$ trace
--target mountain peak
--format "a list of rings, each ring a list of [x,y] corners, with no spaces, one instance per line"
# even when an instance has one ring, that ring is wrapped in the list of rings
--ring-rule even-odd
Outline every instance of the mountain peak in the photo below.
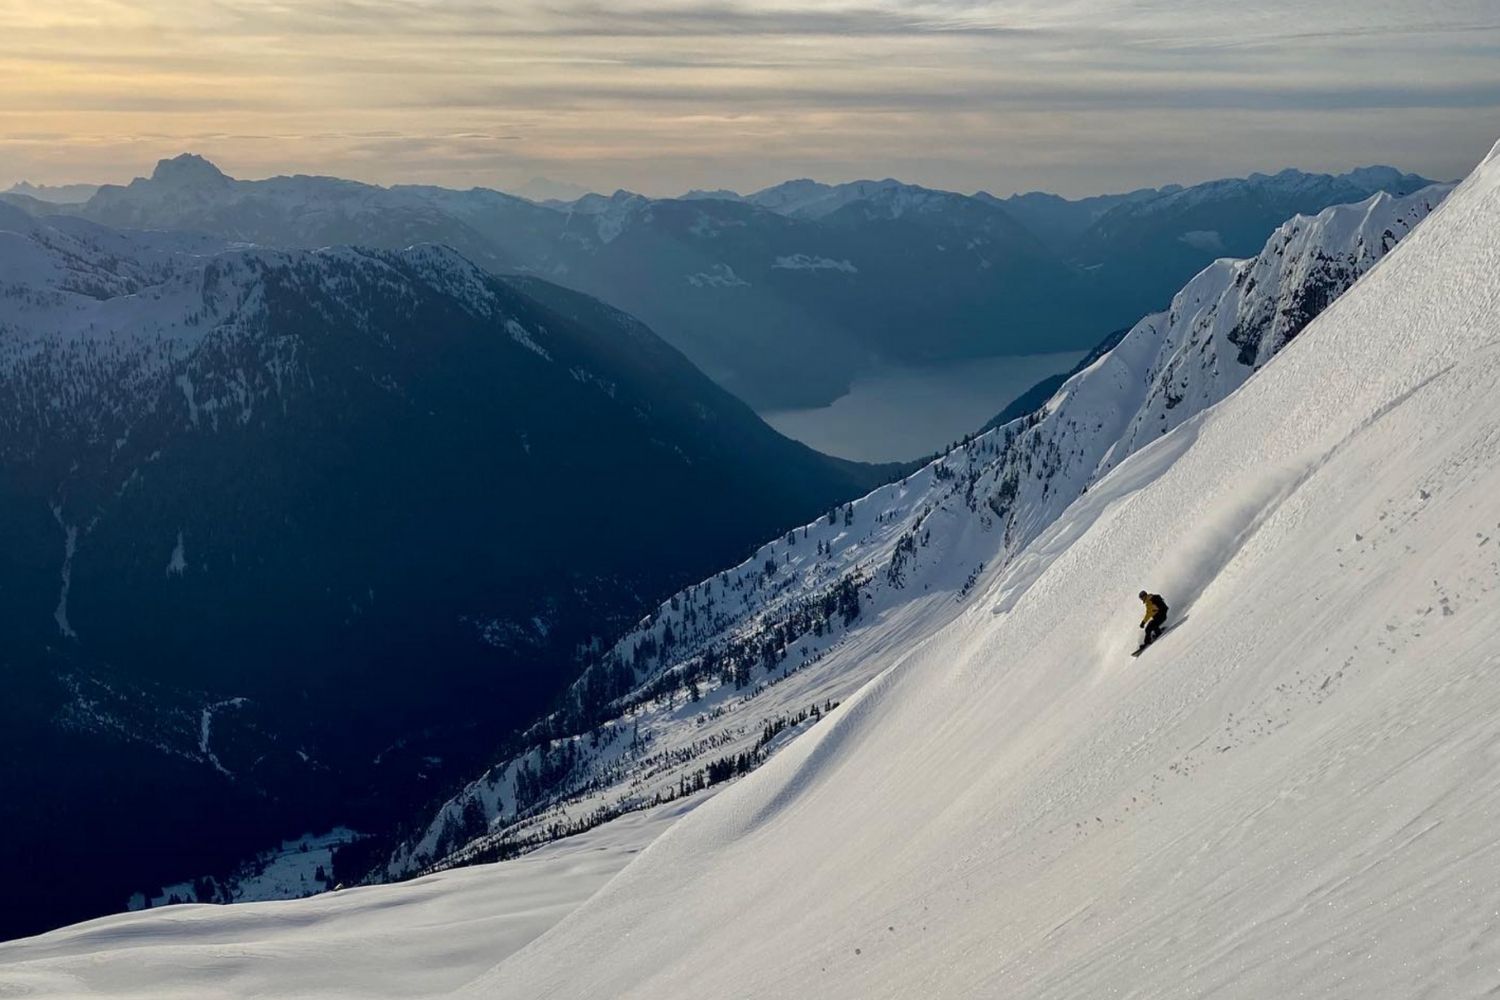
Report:
[[[680,196],[680,200],[718,200],[735,202],[744,201],[744,196],[734,190],[722,188],[709,190],[694,188]]]
[[[1352,170],[1342,175],[1343,179],[1369,192],[1384,190],[1407,192],[1418,190],[1435,182],[1417,174],[1406,173],[1395,167],[1384,165],[1372,165]]]
[[[744,199],[761,207],[781,214],[813,219],[824,217],[854,202],[880,198],[889,199],[906,194],[926,195],[933,192],[916,185],[910,185],[890,177],[880,180],[865,179],[834,185],[826,184],[806,178],[787,181],[755,193]]]
[[[226,183],[231,179],[209,160],[197,154],[185,153],[176,157],[159,161],[152,175],[152,180],[157,182],[189,186],[203,186]]]

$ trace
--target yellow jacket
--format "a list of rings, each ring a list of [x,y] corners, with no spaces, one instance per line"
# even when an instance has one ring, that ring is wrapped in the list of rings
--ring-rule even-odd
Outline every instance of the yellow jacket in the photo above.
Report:
[[[1141,623],[1142,627],[1159,614],[1165,614],[1166,610],[1165,604],[1158,594],[1148,594],[1142,599],[1145,606],[1145,613]]]

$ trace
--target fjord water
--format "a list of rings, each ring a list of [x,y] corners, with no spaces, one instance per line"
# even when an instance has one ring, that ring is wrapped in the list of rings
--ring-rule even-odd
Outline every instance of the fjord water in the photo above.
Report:
[[[918,366],[886,366],[857,378],[846,395],[823,407],[769,411],[760,416],[783,434],[836,457],[869,462],[903,461],[930,455],[978,428],[1038,381],[1070,370],[1086,352],[1062,352],[1036,355],[977,359]]]

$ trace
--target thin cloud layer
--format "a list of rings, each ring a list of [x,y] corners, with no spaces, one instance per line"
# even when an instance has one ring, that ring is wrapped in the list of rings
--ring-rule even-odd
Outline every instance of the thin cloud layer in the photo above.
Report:
[[[672,193],[691,187],[752,187],[803,174],[832,179],[891,174],[942,187],[1007,191],[1040,187],[1075,194],[1294,165],[1323,170],[1379,160],[1443,177],[1460,175],[1487,148],[1500,124],[1500,11],[1491,0],[1393,0],[1316,6],[1285,0],[1210,5],[1192,0],[989,0],[738,3],[450,0],[0,0],[0,183],[121,179],[185,148],[205,153],[241,177],[293,171],[332,173],[372,180],[513,186],[540,176],[596,188]]]

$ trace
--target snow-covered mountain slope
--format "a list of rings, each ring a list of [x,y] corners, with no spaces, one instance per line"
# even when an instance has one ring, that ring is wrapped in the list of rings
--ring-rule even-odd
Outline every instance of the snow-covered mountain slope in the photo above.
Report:
[[[503,856],[530,843],[752,768],[783,742],[779,727],[850,695],[887,662],[878,653],[908,628],[913,606],[923,607],[927,627],[960,613],[978,579],[1021,556],[1002,599],[1017,599],[1053,554],[1027,548],[1088,488],[1120,462],[1233,392],[1434,209],[1449,189],[1437,186],[1400,200],[1384,195],[1286,222],[1255,259],[1217,262],[1181,290],[1169,311],[1145,318],[1110,353],[1071,379],[1038,413],[978,437],[921,471],[766,546],[745,563],[670,599],[641,628],[627,634],[575,689],[572,708],[533,732],[539,743],[495,767],[442,809],[419,838],[401,848],[383,874],[398,877],[433,866]]]
[[[758,772],[674,826],[589,902],[460,995],[661,997],[1156,996],[1481,996],[1500,986],[1496,747],[1500,745],[1496,539],[1500,537],[1500,415],[1492,388],[1500,369],[1500,149],[1418,231],[1317,320],[1258,379],[1114,467],[1031,546],[1039,566],[1020,562],[980,580],[973,603],[951,624],[884,649],[879,678]],[[1165,593],[1181,625],[1138,661],[1129,657],[1139,586]]]
[[[859,657],[874,679],[762,767],[672,826],[604,888],[550,930],[455,992],[445,962],[497,940],[490,927],[447,923],[433,973],[402,981],[403,995],[530,997],[1291,996],[1480,996],[1500,985],[1495,927],[1500,691],[1492,677],[1500,620],[1489,608],[1500,584],[1496,380],[1500,370],[1500,148],[1436,214],[1236,393],[1117,462],[1012,560],[978,573],[961,606],[952,592],[885,608],[882,639]],[[325,901],[263,909],[129,915],[28,941],[0,951],[0,980],[47,995],[248,995],[272,979],[290,996],[380,995],[388,967],[297,968],[336,939],[314,915]],[[965,545],[997,544],[978,512],[957,501],[933,506],[901,569],[912,584],[951,525],[968,521]],[[1181,625],[1138,661],[1129,658],[1141,585],[1165,592]],[[347,897],[371,902],[361,932],[406,937],[398,885]],[[251,943],[263,934],[233,926],[257,912],[310,922],[299,948]],[[209,936],[212,917],[235,929],[215,947],[175,952],[174,943]],[[845,532],[872,536],[883,508],[866,500]],[[509,864],[474,870],[501,881],[519,870]],[[811,665],[775,687],[816,676]],[[1111,369],[1107,358],[1077,379]]]

